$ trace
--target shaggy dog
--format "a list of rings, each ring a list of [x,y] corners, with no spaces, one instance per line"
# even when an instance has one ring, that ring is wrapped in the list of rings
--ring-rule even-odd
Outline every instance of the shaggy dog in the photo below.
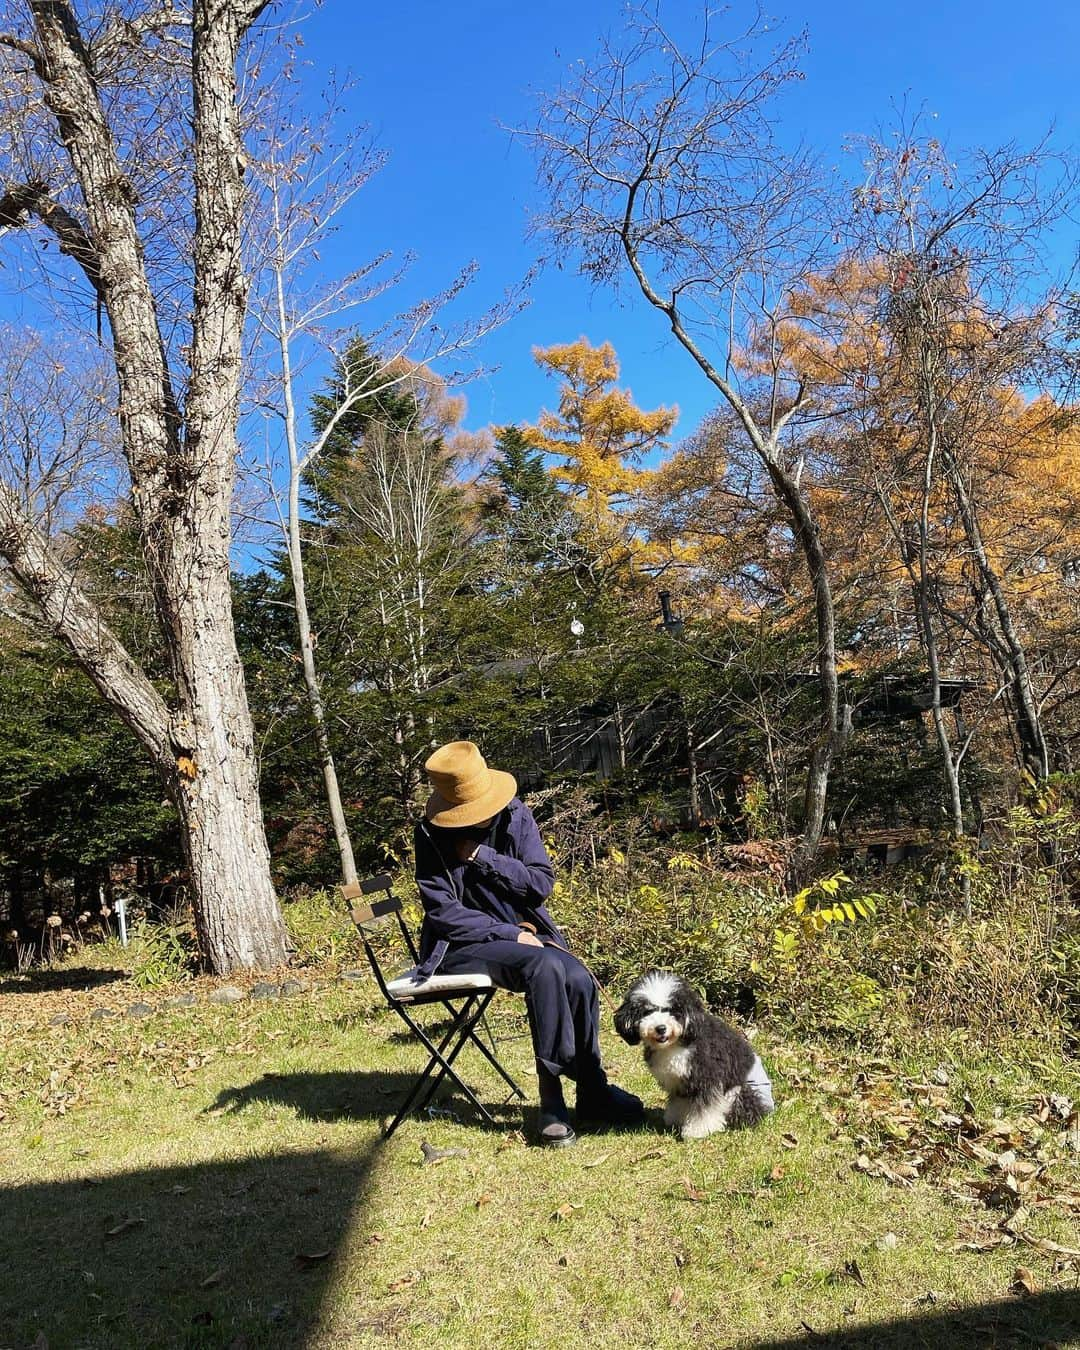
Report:
[[[644,1042],[644,1060],[661,1088],[669,1094],[664,1122],[678,1129],[683,1138],[701,1138],[724,1129],[752,1126],[773,1109],[771,1086],[755,1050],[741,1033],[708,1012],[700,998],[683,979],[667,972],[652,971],[634,983],[614,1017],[616,1032],[631,1045]]]

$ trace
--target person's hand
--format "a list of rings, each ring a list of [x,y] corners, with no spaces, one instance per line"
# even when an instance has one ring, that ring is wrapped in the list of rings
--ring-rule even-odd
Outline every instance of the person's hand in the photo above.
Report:
[[[518,935],[516,940],[520,944],[528,945],[538,947],[543,947],[543,942],[533,933],[523,929]]]
[[[458,860],[462,862],[471,862],[475,856],[478,846],[475,840],[468,838],[461,838],[456,841],[456,849]]]

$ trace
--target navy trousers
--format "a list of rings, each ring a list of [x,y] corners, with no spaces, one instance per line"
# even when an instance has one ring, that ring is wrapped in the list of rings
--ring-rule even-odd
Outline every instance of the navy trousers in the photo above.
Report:
[[[599,1006],[595,983],[586,968],[572,955],[554,946],[539,947],[507,940],[498,940],[450,947],[440,965],[440,973],[487,973],[498,987],[524,994],[536,1060],[554,1075],[565,1075],[581,1084],[602,1075],[598,1036]]]

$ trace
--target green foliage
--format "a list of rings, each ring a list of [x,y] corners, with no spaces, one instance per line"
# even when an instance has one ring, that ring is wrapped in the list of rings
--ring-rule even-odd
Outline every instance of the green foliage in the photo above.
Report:
[[[105,706],[94,688],[55,644],[36,640],[9,641],[0,662],[0,875],[20,869],[66,877],[99,871],[110,863],[141,854],[172,863],[177,855],[175,815],[139,743]]]
[[[128,957],[133,985],[141,989],[150,989],[162,987],[190,978],[198,968],[198,956],[194,931],[190,923],[161,924],[143,920],[130,933]]]
[[[294,949],[293,964],[300,966],[314,966],[326,963],[354,962],[361,956],[361,945],[354,926],[349,920],[342,900],[333,888],[311,891],[303,890],[293,894],[284,908],[285,920]]]

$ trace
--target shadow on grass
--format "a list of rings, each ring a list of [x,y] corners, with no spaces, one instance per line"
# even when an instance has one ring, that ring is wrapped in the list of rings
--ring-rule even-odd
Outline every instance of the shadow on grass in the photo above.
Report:
[[[327,1123],[361,1120],[383,1121],[393,1117],[416,1081],[416,1075],[393,1072],[358,1072],[336,1071],[266,1075],[245,1086],[225,1089],[207,1110],[214,1113],[240,1111],[256,1103],[285,1106],[305,1120]],[[443,1083],[437,1092],[433,1113],[450,1116],[470,1125],[490,1129],[463,1097],[454,1093],[452,1084]],[[482,1093],[481,1099],[495,1118],[498,1130],[517,1128],[521,1118],[521,1105],[491,1103]]]
[[[121,969],[99,969],[80,967],[32,970],[19,975],[9,974],[0,979],[0,994],[37,994],[64,991],[84,991],[129,979],[129,973]]]
[[[1051,1291],[1027,1297],[967,1306],[959,1309],[864,1325],[829,1334],[807,1329],[805,1335],[757,1343],[754,1350],[808,1350],[816,1345],[834,1350],[914,1350],[925,1347],[935,1350],[1011,1350],[1015,1347],[1060,1347],[1080,1345],[1080,1293],[1073,1291]]]
[[[364,1203],[376,1171],[380,1142],[377,1138],[350,1152],[309,1152],[120,1173],[71,1182],[10,1187],[0,1192],[0,1345],[128,1348],[291,1347],[325,1344],[326,1295],[338,1261],[347,1261],[351,1275],[366,1259],[366,1247],[347,1242],[354,1215]]]

